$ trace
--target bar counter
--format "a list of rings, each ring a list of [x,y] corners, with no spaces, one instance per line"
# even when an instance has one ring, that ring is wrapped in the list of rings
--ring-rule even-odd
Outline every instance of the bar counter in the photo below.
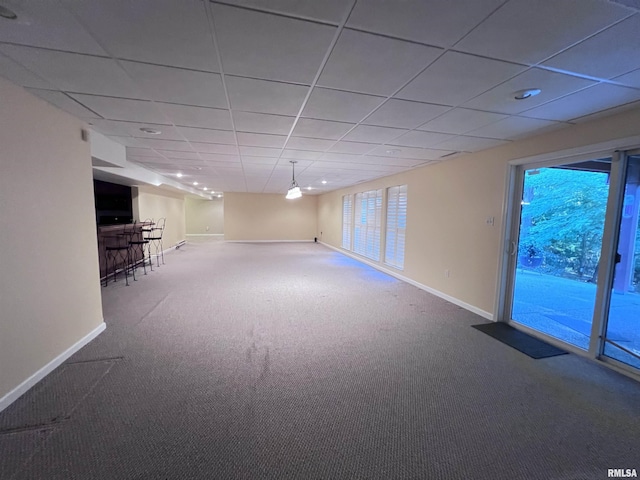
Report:
[[[112,237],[116,237],[124,234],[125,230],[130,231],[134,224],[130,223],[126,224],[108,225],[97,226],[97,233],[100,270],[100,277],[104,278],[107,274],[106,256],[105,245],[109,242]],[[135,224],[135,232],[132,237],[133,240],[142,240],[143,236],[142,228],[154,225],[149,223],[141,222]],[[132,261],[136,263],[142,261],[142,256],[140,252],[136,250],[134,260]],[[119,264],[118,268],[124,267],[124,264]]]

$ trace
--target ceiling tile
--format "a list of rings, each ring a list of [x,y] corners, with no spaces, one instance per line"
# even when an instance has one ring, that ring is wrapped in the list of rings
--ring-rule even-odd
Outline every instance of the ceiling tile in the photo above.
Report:
[[[501,139],[514,139],[518,137],[531,134],[542,129],[558,128],[567,125],[559,122],[522,117],[512,116],[505,119],[469,132],[470,135],[482,137],[487,137]]]
[[[602,110],[627,103],[635,101],[640,99],[640,90],[607,84],[599,84],[523,112],[523,115],[529,117],[563,121],[571,120]]]
[[[310,138],[300,137],[290,137],[286,145],[288,149],[292,149],[309,150],[315,151],[316,150],[323,151],[327,149],[333,145],[336,142],[332,140]]]
[[[278,162],[278,157],[264,157],[258,156],[242,155],[242,164],[245,165],[250,164],[254,165],[257,164],[264,165],[272,167]]]
[[[420,163],[424,161],[421,159],[415,159],[399,158],[388,156],[380,156],[366,155],[362,157],[363,163],[372,164],[386,165],[407,167],[411,167]]]
[[[173,127],[169,125],[152,125],[145,123],[140,123],[98,119],[91,122],[92,127],[105,135],[116,135],[138,137],[140,138],[173,140],[184,141],[184,137]],[[147,134],[141,131],[141,128],[152,128],[162,133],[155,135]]]
[[[189,142],[184,141],[144,138],[140,138],[139,141],[144,145],[150,148],[156,149],[159,153],[161,151],[158,149],[166,150],[188,152],[194,152],[193,148],[190,146]]]
[[[387,127],[360,125],[353,129],[350,133],[345,136],[343,140],[358,142],[379,143],[386,143],[408,131],[405,129],[399,129]]]
[[[294,123],[295,117],[287,116],[263,114],[244,112],[233,112],[234,123],[237,131],[271,134],[280,134],[287,135],[290,131]]]
[[[142,157],[138,155],[127,155],[127,160],[130,162],[139,163],[143,165],[147,168],[158,167],[156,166],[161,165],[168,169],[174,164],[173,159],[170,159],[157,155],[154,157]]]
[[[270,0],[268,3],[263,0],[232,0],[235,5],[246,6],[298,17],[311,19],[338,24],[346,13],[351,5],[343,0],[323,0],[321,3],[316,0]]]
[[[630,11],[624,7],[600,0],[536,0],[534,9],[530,0],[511,0],[459,42],[456,48],[467,52],[531,65],[540,62],[554,54],[582,40],[594,32],[604,28],[629,15]]]
[[[138,163],[145,163],[150,164],[159,163],[169,165],[170,160],[166,158],[154,153],[154,156],[144,155],[135,155],[127,153],[127,161]],[[127,147],[127,149],[133,148],[135,147]]]
[[[448,111],[452,107],[397,99],[390,99],[363,121],[364,124],[412,129]]]
[[[329,58],[318,81],[318,85],[340,89],[380,95],[391,95],[404,84],[441,54],[442,50],[399,40],[346,29],[342,31],[340,37]]]
[[[319,151],[310,151],[290,149],[288,148],[283,150],[282,154],[282,158],[287,159],[310,160],[315,160],[321,156],[323,152]]]
[[[338,142],[327,151],[337,153],[358,154],[362,154],[366,153],[370,151],[378,145],[374,143],[366,143],[343,141]]]
[[[304,118],[300,118],[298,121],[292,135],[336,140],[340,138],[356,125],[354,123],[336,122]]]
[[[475,129],[503,119],[507,117],[506,115],[462,108],[456,108],[435,119],[419,127],[420,130],[455,134],[462,134]]]
[[[285,159],[280,159],[277,164],[274,170],[274,175],[280,175],[286,178],[290,178],[292,171],[292,167],[291,160]],[[297,160],[295,170],[296,168],[296,177],[304,171],[314,162],[310,160]]]
[[[107,137],[116,142],[124,146],[129,147],[144,147],[145,145],[142,140],[127,136],[108,135]]]
[[[70,96],[77,101],[106,119],[139,122],[146,123],[146,122],[159,124],[166,123],[166,119],[153,102],[109,97],[78,94],[71,94]]]
[[[465,103],[465,107],[511,114],[518,113],[554,99],[579,90],[595,84],[595,82],[577,77],[538,68],[532,68]],[[515,93],[521,90],[535,88],[541,89],[541,93],[525,100],[514,100]]]
[[[111,54],[119,58],[171,66],[175,66],[216,72],[220,72],[205,9],[205,2],[198,0],[137,0],[133,3],[129,0],[111,0],[107,2],[79,2],[75,0],[60,0],[81,19],[91,32]]]
[[[79,118],[88,120],[101,118],[99,116],[62,92],[36,89],[26,88],[27,91],[43,99],[53,105]]]
[[[640,69],[634,71],[624,75],[615,78],[615,81],[620,83],[624,85],[632,86],[633,87],[640,88]]]
[[[236,144],[236,139],[233,131],[198,128],[190,127],[178,127],[177,130],[181,135],[189,141],[196,142],[207,143],[230,144]]]
[[[442,133],[419,131],[412,131],[388,143],[395,145],[414,147],[423,147],[421,148],[431,147],[444,140],[452,138],[453,135]]]
[[[287,137],[283,135],[272,135],[240,132],[237,134],[238,138],[238,144],[241,145],[263,147],[283,148],[283,147]]]
[[[488,138],[484,138],[469,136],[458,136],[437,144],[437,147],[454,151],[459,151],[474,152],[501,145],[509,142],[503,140]]]
[[[226,74],[310,84],[313,80],[336,31],[336,27],[238,8],[213,3],[214,20],[224,68]]]
[[[0,75],[12,82],[21,86],[42,89],[54,90],[55,87],[31,71],[21,65],[4,54],[0,53]]]
[[[178,126],[195,127],[226,130],[232,130],[232,126],[230,112],[224,109],[207,108],[201,107],[178,105],[174,104],[158,103],[159,107],[166,116],[174,125]]]
[[[238,77],[225,76],[232,110],[287,115],[297,115],[308,91],[308,87],[297,85]]]
[[[223,144],[205,143],[191,142],[193,149],[198,152],[205,153],[211,153],[231,155],[238,155],[238,149],[236,145]]]
[[[157,101],[209,107],[228,108],[227,102],[220,74],[195,71],[172,67],[166,67],[126,61],[122,61],[121,64],[141,89],[147,97]]]
[[[522,71],[524,67],[509,63],[453,52],[448,52],[404,88],[396,96],[401,98],[457,106],[483,92],[506,80]]]
[[[214,153],[202,153],[201,151],[200,156],[204,161],[209,162],[213,162],[236,163],[240,163],[240,157],[237,155],[229,155]]]
[[[384,101],[384,97],[379,97],[348,92],[318,88],[314,88],[309,98],[302,115],[305,117],[337,121],[352,122],[358,122]]]
[[[17,14],[18,18],[14,21],[2,20],[2,28],[0,28],[0,42],[29,45],[74,52],[106,56],[107,54],[77,20],[71,10],[60,8],[59,3],[46,0],[32,0],[28,1],[10,0],[2,3]]]
[[[190,151],[170,150],[156,150],[164,156],[169,159],[180,160],[200,160],[199,155],[195,152]]]
[[[428,160],[434,160],[453,152],[453,150],[439,149],[416,148],[408,147],[386,146],[380,146],[370,152],[369,155],[380,156],[388,156],[398,158]]]
[[[243,169],[246,175],[267,174],[267,177],[273,170],[275,164],[270,164],[262,163],[264,164],[256,163],[248,163],[243,161]]]
[[[637,53],[640,49],[640,15],[635,15],[560,53],[544,63],[543,65],[600,78],[611,78],[623,74],[640,67],[640,57]]]
[[[149,148],[142,148],[128,147],[127,146],[126,151],[127,156],[131,155],[132,156],[157,156],[156,152]]]
[[[324,154],[319,160],[325,162],[340,162],[361,163],[365,163],[362,155],[349,154],[339,153],[332,153],[328,152]]]
[[[314,163],[314,167],[327,169],[329,171],[341,170],[365,172],[367,173],[367,178],[373,178],[380,175],[373,175],[372,172],[388,172],[393,173],[400,172],[407,169],[400,167],[375,164],[367,164],[348,162],[338,162],[340,161],[330,162],[319,161]]]
[[[243,157],[246,155],[251,156],[278,157],[282,149],[276,148],[261,147],[245,146],[240,146],[239,148],[240,152]]]
[[[400,2],[395,2],[387,0],[369,0],[365,2],[358,2],[349,18],[348,25],[356,28],[433,45],[448,47],[452,46],[470,30],[474,27],[506,0],[458,0],[454,2],[441,1],[407,0]]]
[[[70,53],[59,52],[30,47],[11,45],[0,45],[0,51],[61,90],[70,92],[143,99],[147,98],[114,60],[100,57]]]

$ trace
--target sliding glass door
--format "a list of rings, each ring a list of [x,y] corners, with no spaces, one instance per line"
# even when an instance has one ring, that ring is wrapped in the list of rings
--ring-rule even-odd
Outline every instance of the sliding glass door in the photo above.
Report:
[[[515,168],[511,214],[512,224],[507,236],[508,248],[504,287],[501,305],[501,318],[538,336],[560,343],[577,352],[582,350],[588,355],[640,373],[640,150],[567,162],[522,165]]]
[[[603,354],[608,357],[640,369],[640,230],[639,226],[640,208],[640,155],[627,155],[622,200],[618,216],[614,267],[611,283],[608,316],[603,337]]]
[[[520,216],[515,273],[511,318],[521,324],[583,349],[588,350],[595,304],[599,259],[601,249],[608,193],[611,159],[605,158],[585,162],[538,168],[523,168]]]

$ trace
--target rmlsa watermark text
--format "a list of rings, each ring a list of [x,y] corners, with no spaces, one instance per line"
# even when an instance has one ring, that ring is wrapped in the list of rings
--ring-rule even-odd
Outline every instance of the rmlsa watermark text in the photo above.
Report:
[[[626,469],[621,468],[617,469],[608,469],[608,478],[637,478],[637,473],[636,469]]]

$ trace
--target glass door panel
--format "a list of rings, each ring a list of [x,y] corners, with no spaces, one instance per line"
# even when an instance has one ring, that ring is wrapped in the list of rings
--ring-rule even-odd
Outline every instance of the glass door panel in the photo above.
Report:
[[[598,272],[608,193],[611,158],[606,158],[578,163],[542,168],[529,169],[524,171],[519,234],[517,249],[517,263],[514,280],[511,319],[521,324],[581,348],[588,350],[596,296]]]
[[[604,338],[604,355],[640,369],[640,230],[639,226],[640,218],[640,155],[633,155],[628,157],[625,179],[625,189],[618,233],[618,241],[616,263],[610,300],[606,332]]]

